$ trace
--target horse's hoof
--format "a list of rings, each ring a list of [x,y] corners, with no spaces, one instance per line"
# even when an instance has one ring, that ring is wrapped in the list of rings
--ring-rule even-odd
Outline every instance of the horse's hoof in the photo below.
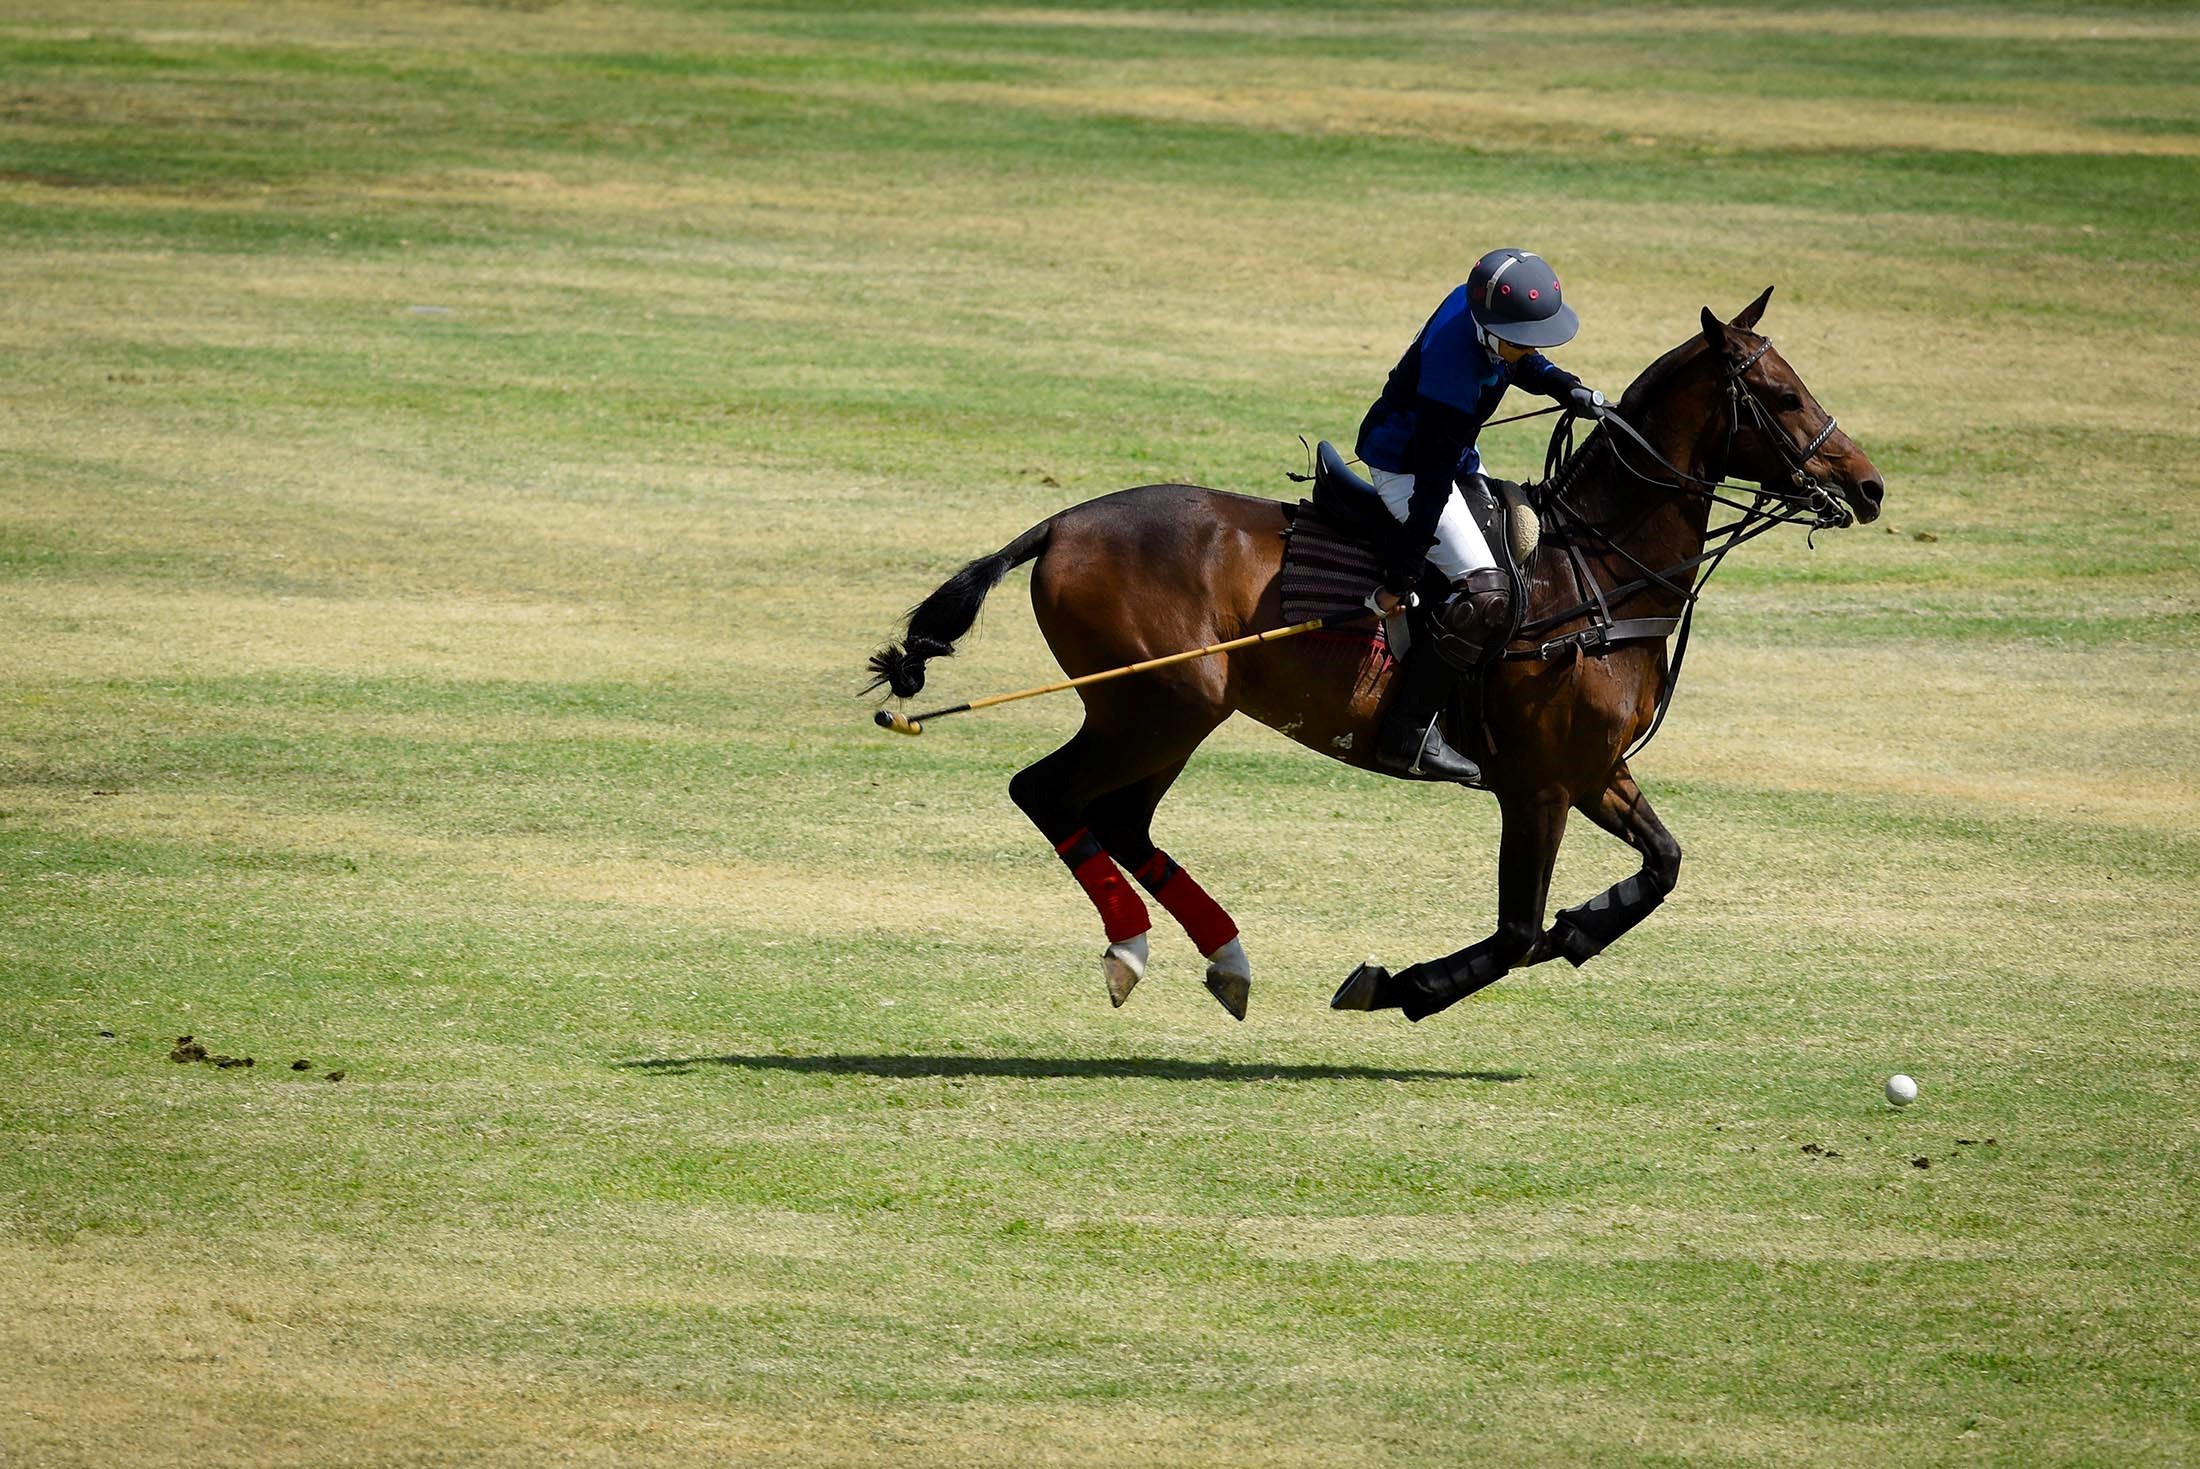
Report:
[[[1251,976],[1249,960],[1238,937],[1234,937],[1210,956],[1205,978],[1206,988],[1233,1017],[1242,1022],[1247,1014]]]
[[[1146,971],[1149,947],[1147,935],[1142,933],[1122,941],[1111,943],[1103,954],[1103,973],[1112,1006],[1118,1008],[1124,1004]]]
[[[1379,993],[1390,977],[1387,969],[1371,957],[1357,967],[1332,997],[1330,1008],[1341,1011],[1371,1011],[1376,1009]]]

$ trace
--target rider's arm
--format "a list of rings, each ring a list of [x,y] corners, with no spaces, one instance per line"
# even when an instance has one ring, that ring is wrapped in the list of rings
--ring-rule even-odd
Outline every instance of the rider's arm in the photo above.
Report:
[[[1510,377],[1513,385],[1551,398],[1563,404],[1571,402],[1585,410],[1603,405],[1604,399],[1573,374],[1558,367],[1539,353],[1530,352],[1509,365]]]
[[[1514,385],[1529,391],[1564,402],[1573,388],[1582,385],[1579,377],[1558,367],[1539,352],[1530,352],[1510,364],[1510,376]]]
[[[1417,402],[1415,430],[1407,450],[1408,471],[1414,477],[1414,489],[1400,533],[1391,546],[1384,568],[1384,588],[1401,595],[1417,582],[1422,561],[1435,538],[1435,529],[1452,490],[1453,479],[1466,444],[1473,440],[1479,424],[1471,414],[1451,405],[1423,395]]]

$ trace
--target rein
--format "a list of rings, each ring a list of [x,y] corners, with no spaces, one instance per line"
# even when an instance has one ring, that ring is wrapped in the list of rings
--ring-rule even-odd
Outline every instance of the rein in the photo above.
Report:
[[[1727,430],[1716,477],[1705,478],[1673,466],[1633,425],[1609,408],[1577,450],[1572,440],[1576,414],[1568,412],[1554,428],[1546,453],[1544,484],[1538,497],[1558,516],[1556,543],[1562,544],[1577,585],[1587,589],[1588,597],[1562,610],[1524,623],[1510,642],[1530,641],[1527,647],[1508,646],[1498,657],[1511,661],[1547,661],[1571,648],[1579,656],[1600,656],[1619,643],[1676,640],[1650,726],[1621,758],[1632,759],[1661,728],[1677,687],[1700,593],[1730,550],[1782,524],[1808,524],[1811,532],[1850,525],[1854,518],[1830,488],[1806,474],[1804,466],[1838,428],[1830,414],[1824,427],[1800,451],[1744,380],[1745,372],[1772,348],[1768,337],[1752,356],[1726,368]],[[1653,504],[1621,531],[1589,521],[1565,497],[1596,450],[1606,449],[1619,469],[1637,481],[1737,511],[1737,519],[1705,530],[1703,551],[1661,569],[1653,568],[1622,544],[1658,507]],[[1753,425],[1775,445],[1790,467],[1791,491],[1731,482],[1723,476],[1746,409]],[[1654,587],[1678,597],[1684,606],[1679,617],[1617,618],[1611,609]],[[1582,549],[1583,540],[1601,544],[1643,574],[1614,587],[1602,586]],[[1615,429],[1672,477],[1663,480],[1629,462]],[[1549,639],[1539,635],[1586,616],[1589,626]],[[1722,491],[1747,494],[1746,502]]]

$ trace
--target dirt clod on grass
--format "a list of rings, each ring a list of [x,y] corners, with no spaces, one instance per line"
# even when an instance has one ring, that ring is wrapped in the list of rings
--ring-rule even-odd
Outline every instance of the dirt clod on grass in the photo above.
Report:
[[[312,1069],[312,1064],[309,1060],[301,1058],[293,1061],[290,1068],[294,1071],[307,1071]]]
[[[1911,1166],[1920,1169],[1929,1169],[1932,1165],[1929,1157],[1919,1154],[1911,1159]]]
[[[187,1034],[178,1038],[168,1058],[173,1063],[206,1063],[221,1069],[252,1068],[256,1066],[256,1058],[249,1055],[239,1056],[226,1053],[210,1053],[204,1044],[196,1040],[195,1036]],[[302,1060],[294,1064],[293,1069],[309,1069],[311,1064]]]
[[[332,1082],[340,1082],[344,1080],[347,1074],[346,1070],[339,1069],[327,1073],[325,1080]]]

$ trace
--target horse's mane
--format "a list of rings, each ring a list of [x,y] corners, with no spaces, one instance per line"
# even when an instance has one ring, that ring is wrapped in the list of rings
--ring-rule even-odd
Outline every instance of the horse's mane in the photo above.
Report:
[[[1623,393],[1618,407],[1633,423],[1664,388],[1668,377],[1677,375],[1685,360],[1691,360],[1705,346],[1701,334],[1695,335],[1662,355],[1642,370]]]
[[[1642,370],[1624,391],[1616,408],[1630,423],[1640,425],[1648,406],[1662,396],[1669,379],[1678,375],[1683,366],[1694,359],[1704,342],[1698,334],[1663,354]],[[1572,418],[1561,419],[1546,457],[1545,487],[1556,492],[1567,488],[1594,453],[1608,446],[1609,436],[1601,424],[1576,446],[1571,441]]]

